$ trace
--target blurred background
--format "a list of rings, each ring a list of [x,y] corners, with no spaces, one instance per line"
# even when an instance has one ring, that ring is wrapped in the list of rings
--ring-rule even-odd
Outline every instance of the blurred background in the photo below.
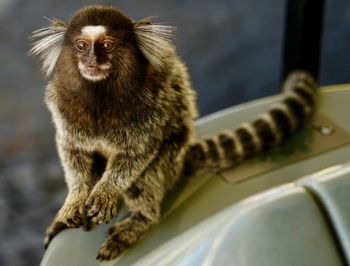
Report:
[[[43,254],[42,241],[46,227],[64,200],[66,192],[62,171],[60,167],[54,144],[54,133],[49,114],[43,102],[44,87],[46,82],[40,73],[38,59],[26,56],[30,46],[28,36],[34,30],[47,24],[43,16],[66,20],[79,8],[87,4],[103,3],[116,5],[135,20],[152,15],[158,16],[158,20],[178,27],[176,41],[179,56],[188,64],[194,86],[198,93],[198,105],[202,116],[224,108],[255,99],[278,93],[280,79],[283,27],[286,1],[276,0],[200,0],[195,1],[183,0],[155,0],[151,1],[131,0],[106,1],[10,0],[0,0],[0,173],[0,265],[38,265]],[[350,2],[346,0],[327,0],[321,66],[321,85],[350,82],[350,57],[349,53],[350,41]]]

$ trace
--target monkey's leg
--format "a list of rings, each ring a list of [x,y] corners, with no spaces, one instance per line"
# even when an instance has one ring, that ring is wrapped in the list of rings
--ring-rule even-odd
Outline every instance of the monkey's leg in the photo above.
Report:
[[[160,206],[165,192],[161,180],[164,175],[160,174],[157,175],[156,171],[151,171],[147,170],[144,176],[140,177],[127,191],[123,196],[125,201],[131,212],[130,217],[118,223],[109,229],[106,240],[105,241],[100,248],[97,258],[102,261],[112,259],[116,257],[131,246],[136,243],[139,238],[154,225],[158,223],[160,215]]]
[[[100,248],[97,258],[101,260],[107,260],[115,258],[128,248],[133,245],[153,226],[158,223],[161,210],[161,204],[165,194],[175,183],[179,178],[183,168],[183,157],[185,153],[185,145],[184,145],[185,138],[177,138],[172,135],[168,140],[164,142],[157,158],[152,161],[140,177],[132,183],[129,187],[123,194],[124,200],[131,212],[130,217],[113,226],[108,232],[107,237],[105,241]]]
[[[146,154],[131,157],[119,154],[107,162],[106,170],[101,179],[97,182],[87,200],[85,206],[88,220],[89,219],[96,224],[107,223],[117,214],[117,202],[119,194],[124,192],[141,174],[147,166],[152,158],[152,155]]]
[[[93,162],[92,154],[83,150],[74,148],[74,146],[65,145],[58,145],[58,149],[61,161],[64,169],[66,182],[68,187],[68,193],[65,202],[58,212],[53,221],[47,230],[44,242],[46,248],[54,236],[64,229],[69,228],[76,228],[83,224],[83,219],[85,215],[85,202],[88,197],[92,185],[90,174]]]

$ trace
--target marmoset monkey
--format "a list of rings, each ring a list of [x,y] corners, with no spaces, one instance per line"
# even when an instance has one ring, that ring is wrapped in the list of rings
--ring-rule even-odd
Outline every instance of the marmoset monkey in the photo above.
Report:
[[[253,122],[237,126],[237,130],[227,130],[200,140],[194,140],[194,120],[197,116],[196,95],[192,88],[186,67],[176,55],[175,48],[171,41],[173,27],[153,23],[151,18],[134,21],[114,7],[97,5],[86,7],[78,11],[67,24],[53,19],[49,27],[33,32],[34,43],[31,52],[41,57],[44,73],[52,78],[46,88],[46,101],[56,127],[56,139],[58,152],[65,174],[68,192],[65,202],[47,231],[45,246],[62,228],[75,228],[81,226],[85,218],[96,224],[107,223],[116,215],[118,198],[122,196],[131,213],[128,218],[110,228],[107,238],[100,248],[97,259],[108,260],[114,258],[131,246],[151,227],[159,221],[162,201],[167,193],[182,176],[193,174],[199,170],[218,171],[232,166],[238,162],[272,146],[278,144],[310,116],[314,108],[317,85],[312,76],[305,71],[297,71],[290,74],[284,85],[284,99]]]

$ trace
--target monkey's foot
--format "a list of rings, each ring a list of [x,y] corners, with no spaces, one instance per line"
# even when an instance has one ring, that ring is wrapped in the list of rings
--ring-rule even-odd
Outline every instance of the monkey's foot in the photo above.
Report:
[[[55,219],[47,229],[46,234],[44,240],[44,248],[46,249],[49,245],[52,239],[60,232],[68,228],[67,225],[59,221],[56,220]]]
[[[113,234],[109,234],[107,238],[100,248],[97,256],[96,259],[103,261],[114,259],[126,250],[133,244],[131,243],[125,239],[123,239],[123,234],[114,233]]]
[[[105,241],[101,246],[97,258],[102,261],[113,259],[120,255],[130,247],[136,243],[150,227],[154,224],[153,220],[147,218],[140,213],[133,213],[130,217],[115,225],[108,230],[107,237]]]
[[[87,200],[85,205],[85,209],[87,217],[87,219],[91,221],[96,224],[108,223],[117,213],[117,195],[112,193],[107,193],[106,191],[102,192],[98,191],[93,191]]]

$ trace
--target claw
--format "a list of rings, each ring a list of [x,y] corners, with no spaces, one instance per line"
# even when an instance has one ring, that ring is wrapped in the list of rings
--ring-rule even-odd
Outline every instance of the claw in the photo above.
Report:
[[[85,206],[86,215],[87,219],[91,221],[96,224],[100,224],[107,223],[116,215],[117,211],[117,198],[115,197],[108,196],[104,195],[102,196],[99,194],[91,194]]]
[[[68,228],[69,227],[65,224],[56,220],[48,227],[47,232],[44,241],[44,248],[47,249],[53,238],[60,232]]]

